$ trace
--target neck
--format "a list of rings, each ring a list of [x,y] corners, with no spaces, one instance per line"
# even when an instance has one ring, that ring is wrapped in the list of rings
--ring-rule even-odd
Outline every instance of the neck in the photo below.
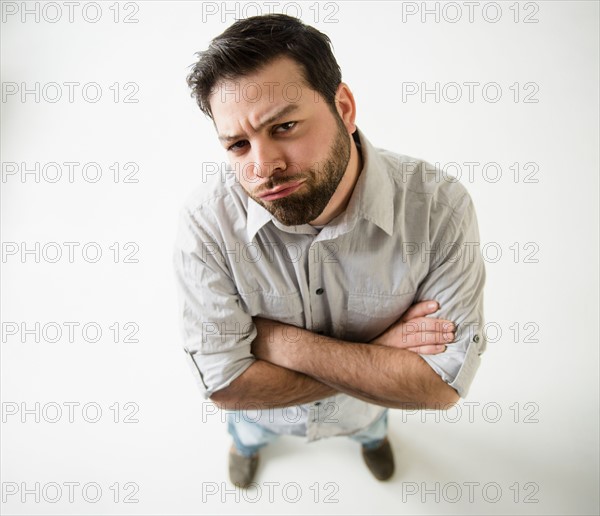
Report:
[[[323,211],[317,218],[310,222],[310,224],[319,226],[327,224],[345,210],[352,195],[355,186],[363,167],[362,157],[356,146],[354,139],[351,136],[351,148],[350,157],[347,168],[333,196]]]

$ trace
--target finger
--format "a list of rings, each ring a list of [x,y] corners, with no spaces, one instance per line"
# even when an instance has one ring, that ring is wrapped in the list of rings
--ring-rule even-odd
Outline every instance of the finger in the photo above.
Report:
[[[451,333],[447,334],[438,334],[434,333],[426,334],[424,333],[417,336],[410,336],[403,338],[398,338],[383,345],[385,345],[401,349],[407,349],[412,350],[429,346],[445,346],[454,344],[455,335]]]
[[[445,319],[441,319],[428,317],[418,317],[403,323],[403,327],[402,331],[407,334],[415,333],[419,331],[448,332],[455,331],[455,324],[451,321]]]
[[[398,343],[398,347],[407,348],[418,346],[435,345],[445,345],[453,342],[455,338],[455,334],[452,332],[418,332],[418,333],[402,336]]]
[[[422,355],[432,355],[439,354],[445,352],[447,348],[446,345],[426,345],[424,346],[412,347],[406,349],[409,351],[415,352]]]
[[[439,309],[439,305],[436,301],[432,300],[428,300],[420,302],[413,305],[402,315],[401,320],[406,321],[418,317],[423,317],[432,313],[433,313]]]

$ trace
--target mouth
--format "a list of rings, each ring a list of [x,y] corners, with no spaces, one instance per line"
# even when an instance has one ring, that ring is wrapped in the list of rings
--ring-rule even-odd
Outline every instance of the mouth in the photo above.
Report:
[[[302,180],[278,186],[266,192],[262,193],[258,196],[261,200],[266,201],[271,201],[285,197],[295,192],[306,180]]]

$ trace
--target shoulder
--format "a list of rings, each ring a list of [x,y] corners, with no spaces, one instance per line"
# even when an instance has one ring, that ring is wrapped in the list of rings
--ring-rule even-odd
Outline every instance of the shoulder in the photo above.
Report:
[[[187,197],[181,206],[180,215],[184,218],[213,233],[221,225],[230,225],[235,222],[246,221],[248,206],[248,198],[233,173],[224,172],[219,174],[209,177],[202,183],[196,186]]]
[[[383,149],[375,149],[383,161],[388,174],[394,185],[396,196],[400,196],[406,209],[413,209],[420,206],[443,211],[452,211],[464,209],[471,201],[469,194],[465,186],[455,177],[442,170],[438,164],[421,159]]]

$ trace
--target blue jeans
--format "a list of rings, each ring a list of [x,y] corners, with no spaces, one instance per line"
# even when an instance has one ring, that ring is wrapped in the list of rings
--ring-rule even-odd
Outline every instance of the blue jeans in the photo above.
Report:
[[[228,417],[227,421],[228,431],[233,439],[235,447],[239,454],[249,457],[257,453],[259,449],[271,443],[277,439],[279,435],[263,426],[243,418]],[[348,436],[351,439],[358,442],[366,449],[376,448],[383,440],[387,436],[388,410],[386,410],[382,416],[368,426],[356,433]]]

